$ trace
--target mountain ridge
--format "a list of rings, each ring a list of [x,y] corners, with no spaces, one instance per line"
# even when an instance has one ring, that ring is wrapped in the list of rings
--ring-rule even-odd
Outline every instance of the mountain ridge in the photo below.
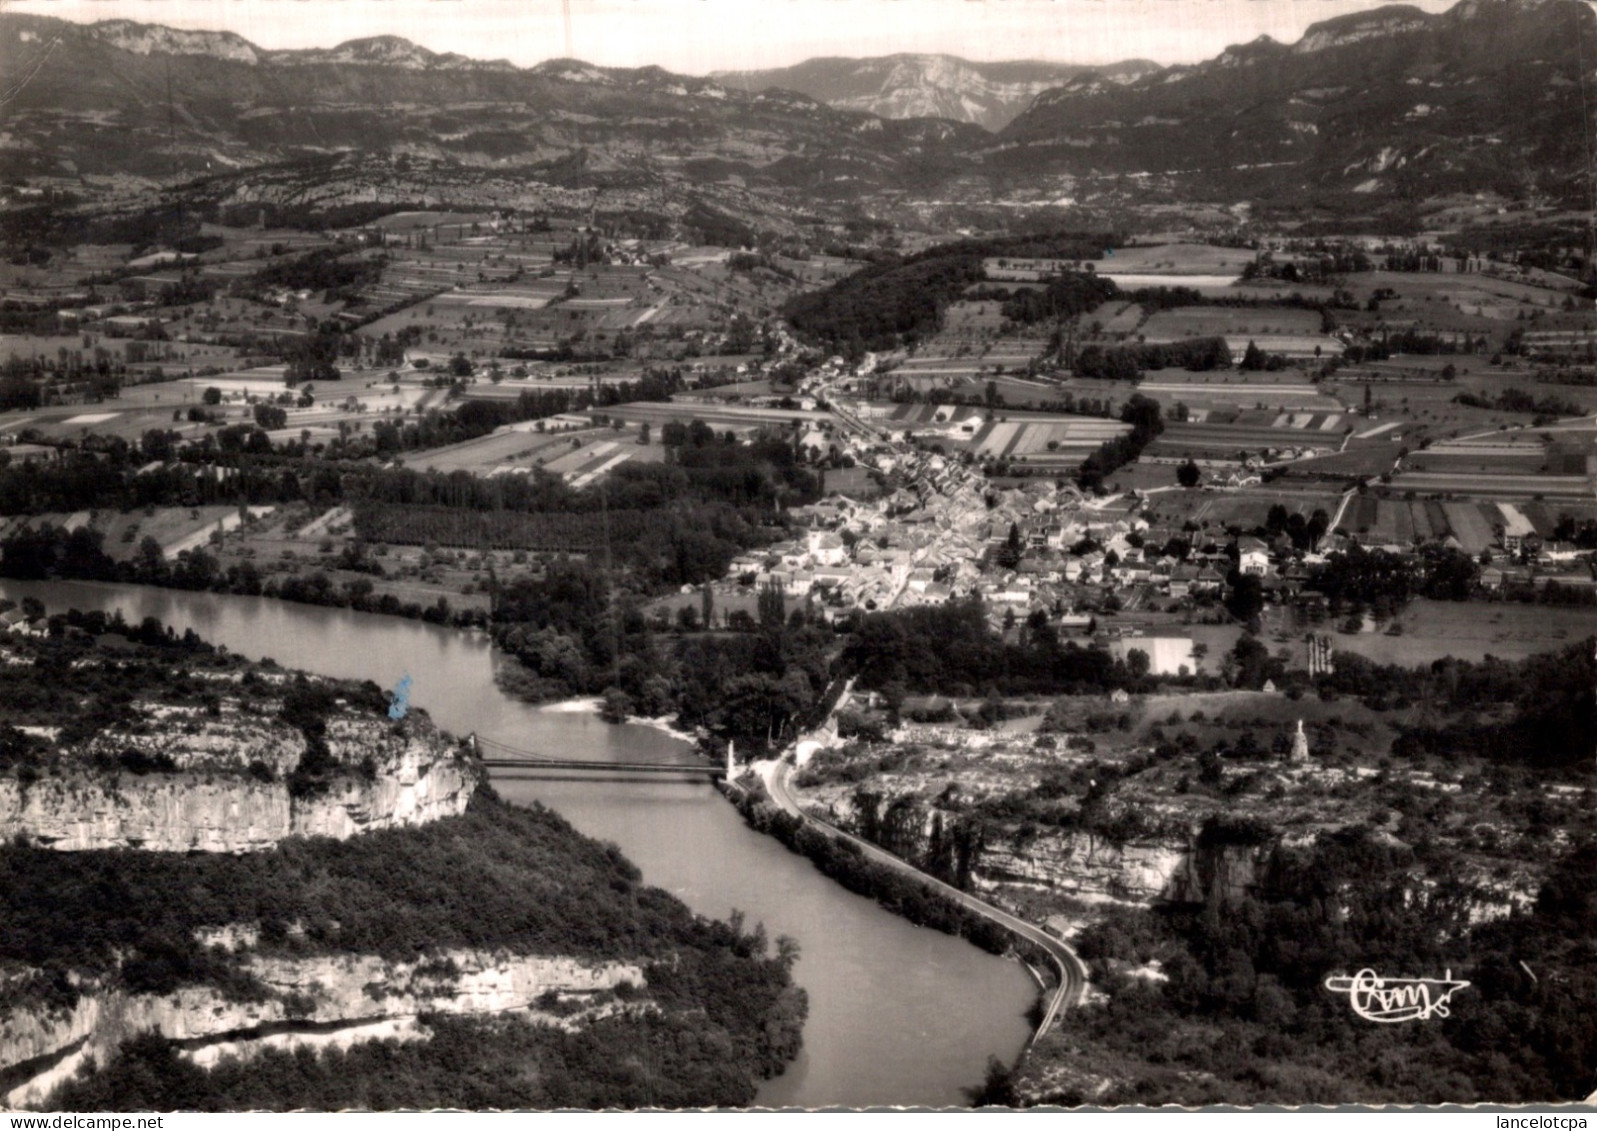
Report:
[[[331,48],[267,51],[232,33],[184,31],[122,20],[84,26],[50,17],[0,12],[0,73],[26,76],[6,94],[10,178],[127,174],[160,182],[336,155],[431,161],[433,171],[501,169],[556,184],[711,187],[724,196],[756,190],[795,202],[867,202],[882,192],[953,204],[1075,199],[1336,202],[1375,212],[1450,192],[1496,191],[1510,196],[1584,199],[1589,158],[1582,88],[1597,92],[1597,11],[1583,0],[1464,0],[1439,15],[1397,4],[1319,21],[1292,45],[1261,37],[1195,64],[1158,67],[1137,60],[1101,69],[1033,61],[975,64],[950,56],[904,54],[869,60],[811,60],[811,77],[829,75],[830,101],[778,84],[755,89],[757,72],[695,76],[556,58],[528,67],[433,52],[393,35],[350,40]],[[1008,81],[1010,122],[995,132],[971,120],[996,112],[997,79]]]
[[[1131,60],[1099,66],[1033,60],[973,61],[949,54],[897,53],[872,57],[815,57],[787,67],[760,70],[714,72],[711,76],[749,90],[775,87],[797,91],[834,107],[864,111],[886,118],[944,117],[998,131],[1025,109],[1038,94],[1088,71],[1099,72],[1112,81],[1125,81],[1160,68],[1148,60]]]
[[[1341,16],[1314,24],[1295,45],[1260,37],[1198,64],[1167,68],[1113,88],[1077,80],[1043,94],[1008,126],[985,157],[1015,171],[1066,165],[1101,176],[1133,176],[1203,183],[1212,191],[1239,193],[1247,186],[1280,194],[1336,190],[1380,199],[1509,186],[1567,193],[1586,167],[1583,86],[1597,91],[1597,12],[1580,0],[1467,0],[1435,16],[1403,4]]]

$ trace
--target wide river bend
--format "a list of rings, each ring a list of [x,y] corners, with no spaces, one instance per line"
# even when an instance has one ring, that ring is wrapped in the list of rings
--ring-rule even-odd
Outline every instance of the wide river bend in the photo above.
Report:
[[[589,836],[617,843],[651,884],[670,890],[698,913],[721,918],[741,909],[750,925],[762,921],[772,938],[789,934],[801,943],[796,977],[811,999],[803,1053],[784,1075],[761,1086],[759,1103],[772,1106],[966,1105],[965,1088],[979,1084],[990,1054],[1012,1063],[1029,1035],[1025,1015],[1038,988],[1019,964],[991,956],[956,938],[913,926],[824,878],[810,863],[746,827],[734,809],[708,784],[687,781],[543,780],[495,776],[495,788],[510,801],[543,801]],[[494,682],[495,668],[507,661],[482,636],[412,621],[256,598],[95,583],[0,581],[0,594],[14,600],[36,595],[53,614],[69,608],[119,610],[133,624],[150,615],[237,653],[332,677],[370,679],[389,689],[411,675],[411,702],[426,709],[439,727],[565,758],[604,761],[657,761],[695,757],[684,742],[661,730],[641,725],[609,726],[587,710],[530,706],[505,695]]]

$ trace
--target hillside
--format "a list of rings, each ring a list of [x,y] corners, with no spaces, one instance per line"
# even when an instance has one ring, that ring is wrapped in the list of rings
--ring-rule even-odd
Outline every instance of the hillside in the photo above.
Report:
[[[1006,646],[981,616],[943,606],[874,614],[845,649],[845,662],[859,662],[856,689],[896,685],[911,693],[879,709],[858,698],[839,717],[839,733],[801,745],[794,784],[808,812],[1069,939],[1090,967],[1091,994],[1036,1043],[997,1100],[1026,1105],[1578,1102],[1591,1093],[1591,1057],[1581,1018],[1597,998],[1589,875],[1595,858],[1590,759],[1596,731],[1590,639],[1517,661],[1449,659],[1415,667],[1380,666],[1341,651],[1310,693],[1149,685],[1117,702],[1097,691],[1046,698],[969,694],[998,674],[976,660]],[[1328,975],[1368,968],[1390,977],[1459,977],[1468,986],[1426,1025],[1371,1025],[1325,985]],[[1002,680],[1113,671],[1112,654],[1039,632],[1005,659]],[[1244,635],[1226,663],[1267,658],[1263,641]]]
[[[1597,13],[1575,0],[1467,0],[1438,16],[1397,4],[1316,24],[1294,45],[1261,38],[1196,66],[1167,68],[1122,85],[1085,74],[1042,96],[1002,132],[1002,142],[987,153],[988,162],[1015,171],[1068,170],[1082,176],[1139,175],[1168,192],[1253,199],[1308,195],[1326,198],[1347,194],[1373,204],[1410,201],[1449,191],[1493,189],[1517,196],[1578,194],[1586,157],[1581,68],[1597,58]]]
[[[951,158],[983,132],[946,122],[887,123],[865,114],[835,110],[792,92],[743,93],[712,80],[670,74],[657,67],[615,70],[563,59],[524,69],[439,55],[392,36],[356,41],[325,50],[270,53],[234,36],[116,23],[85,26],[45,17],[0,13],[0,73],[25,76],[9,97],[8,124],[13,175],[129,174],[158,179],[203,176],[327,154],[368,153],[467,167],[532,169],[557,182],[577,171],[666,182],[751,177],[779,185],[820,191],[839,176],[864,185],[892,183]]]
[[[0,13],[0,72],[19,76],[8,102],[8,163],[12,176],[81,184],[83,176],[128,175],[148,183],[198,179],[241,200],[305,193],[317,182],[343,185],[343,203],[389,192],[409,201],[443,193],[491,206],[536,185],[627,191],[632,207],[684,209],[688,192],[713,191],[719,204],[781,226],[805,211],[927,199],[972,203],[1059,198],[1248,200],[1394,211],[1441,193],[1493,190],[1517,199],[1586,200],[1583,60],[1597,59],[1597,14],[1578,0],[1467,0],[1440,16],[1399,4],[1321,22],[1290,46],[1263,38],[1196,65],[1161,68],[1135,61],[1093,70],[1053,63],[974,63],[946,55],[812,60],[794,67],[705,78],[555,59],[529,68],[432,52],[395,36],[356,40],[325,49],[269,52],[237,36],[116,21],[87,26],[39,16]],[[254,185],[237,178],[267,168],[299,170],[280,184]]]
[[[939,117],[978,125],[995,132],[1003,129],[1041,94],[1091,70],[1107,81],[1128,82],[1159,67],[1155,63],[1139,60],[1098,68],[1038,61],[974,62],[950,55],[900,54],[873,58],[813,58],[786,68],[716,74],[723,83],[749,91],[777,88],[796,91],[834,107],[866,112],[885,118]]]
[[[791,983],[792,947],[768,955],[764,934],[698,918],[671,895],[648,886],[615,848],[584,838],[549,809],[510,807],[479,783],[480,767],[414,710],[395,720],[376,685],[311,680],[167,633],[152,618],[135,627],[102,615],[69,613],[52,621],[52,636],[0,632],[0,1108],[102,1109],[657,1107],[749,1104],[757,1080],[778,1073],[798,1050],[807,1001]],[[443,803],[427,804],[423,783],[446,776],[454,788]]]

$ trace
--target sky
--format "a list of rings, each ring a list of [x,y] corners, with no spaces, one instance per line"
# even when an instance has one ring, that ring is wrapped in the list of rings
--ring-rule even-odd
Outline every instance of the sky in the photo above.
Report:
[[[393,33],[432,49],[528,65],[569,54],[606,67],[656,65],[684,74],[785,66],[817,55],[867,56],[906,52],[949,53],[976,60],[1031,59],[1093,64],[1144,57],[1162,63],[1195,62],[1263,34],[1291,43],[1313,22],[1381,5],[1375,0],[570,0],[569,46],[561,0],[0,0],[0,9],[50,15],[81,22],[122,18],[177,27],[232,30],[264,48],[326,47],[351,38]],[[1444,11],[1454,0],[1408,0],[1426,11]]]

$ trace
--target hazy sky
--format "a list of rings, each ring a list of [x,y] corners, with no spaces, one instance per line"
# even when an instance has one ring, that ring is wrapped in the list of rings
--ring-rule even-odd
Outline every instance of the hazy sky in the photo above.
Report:
[[[1090,64],[1140,56],[1165,63],[1196,61],[1263,34],[1290,43],[1312,22],[1381,5],[1373,0],[570,0],[570,54],[592,62],[622,67],[655,64],[683,73],[780,66],[818,55],[877,55],[898,52],[943,52],[983,60],[1033,58]],[[345,39],[381,34],[398,34],[429,48],[527,65],[568,53],[560,0],[0,0],[0,7],[87,22],[118,17],[179,27],[229,29],[267,48],[331,46]],[[1444,11],[1454,0],[1409,0],[1427,11]]]

